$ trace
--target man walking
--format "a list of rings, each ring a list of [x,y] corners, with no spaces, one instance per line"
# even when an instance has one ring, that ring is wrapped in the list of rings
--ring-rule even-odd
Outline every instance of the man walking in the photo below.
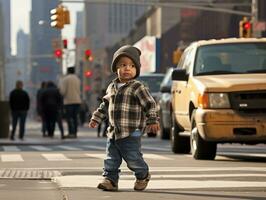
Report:
[[[67,123],[68,125],[68,129],[69,135],[65,137],[70,138],[75,138],[77,137],[78,121],[78,117],[81,101],[81,93],[80,88],[81,84],[80,80],[75,73],[75,68],[70,66],[67,70],[67,74],[62,80],[60,84],[60,91],[63,97],[64,101],[64,105]]]
[[[19,137],[22,141],[23,140],[25,131],[25,125],[28,109],[29,111],[30,99],[28,93],[24,90],[23,89],[23,82],[19,80],[19,81],[16,82],[16,88],[13,90],[11,92],[9,96],[9,102],[11,110],[12,120],[12,128],[10,140],[15,140],[15,135],[17,123],[19,120]]]

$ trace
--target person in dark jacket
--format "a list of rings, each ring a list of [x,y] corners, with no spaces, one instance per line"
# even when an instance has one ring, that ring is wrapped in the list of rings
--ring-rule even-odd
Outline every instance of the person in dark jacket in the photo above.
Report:
[[[42,107],[41,108],[41,103],[40,101],[42,94],[45,90],[47,84],[44,80],[41,84],[41,86],[39,90],[38,89],[36,99],[37,104],[36,107],[38,116],[41,118],[42,128],[42,134],[44,138],[46,136],[46,132],[47,132],[45,120]]]
[[[55,84],[51,81],[50,80],[47,84],[47,88],[45,90],[42,94],[40,98],[41,107],[42,107],[47,129],[48,135],[49,137],[53,137],[54,136],[55,124],[58,119],[58,117],[60,110],[62,106],[62,97],[58,89]]]
[[[27,116],[27,113],[29,109],[30,105],[30,99],[28,93],[24,90],[23,89],[23,82],[19,80],[16,83],[16,88],[10,92],[9,98],[9,102],[11,111],[12,119],[12,128],[10,140],[15,140],[15,135],[17,123],[19,120],[19,137],[22,141],[23,140],[25,131],[25,124]]]

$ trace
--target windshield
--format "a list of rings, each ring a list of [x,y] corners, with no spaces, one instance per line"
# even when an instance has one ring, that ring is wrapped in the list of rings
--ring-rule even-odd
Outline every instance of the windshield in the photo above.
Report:
[[[194,75],[224,74],[245,73],[266,73],[266,43],[232,43],[230,44],[223,44],[211,45],[199,47],[196,58],[194,71]]]
[[[159,92],[160,88],[160,85],[164,77],[163,74],[162,75],[154,76],[141,76],[137,78],[140,81],[144,83],[144,85],[145,85],[149,88],[150,92],[154,93]]]

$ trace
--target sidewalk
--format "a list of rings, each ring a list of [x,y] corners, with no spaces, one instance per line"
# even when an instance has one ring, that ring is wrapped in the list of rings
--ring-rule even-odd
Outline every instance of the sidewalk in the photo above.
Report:
[[[60,133],[57,124],[56,126],[55,133],[53,138],[46,137],[42,137],[41,127],[41,123],[37,121],[29,120],[26,123],[26,129],[25,133],[24,140],[22,140],[18,139],[18,125],[17,127],[17,131],[15,136],[15,140],[13,141],[8,138],[0,138],[0,145],[38,145],[55,144],[59,144],[72,141],[77,141],[92,138],[97,138],[97,134],[95,129],[88,128],[85,124],[84,127],[79,127],[78,132],[78,138],[70,139],[61,139]],[[68,134],[66,121],[65,123],[64,121],[64,128],[65,136]]]

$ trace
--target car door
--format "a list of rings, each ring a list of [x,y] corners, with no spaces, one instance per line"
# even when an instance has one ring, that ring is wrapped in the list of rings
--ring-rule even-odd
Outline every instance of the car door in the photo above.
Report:
[[[182,127],[188,130],[190,129],[189,105],[190,101],[190,91],[191,89],[188,83],[188,81],[174,81],[175,87],[174,85],[175,90],[173,91],[174,93],[174,110],[178,123],[182,125]],[[183,57],[181,59],[180,63],[178,67],[183,68],[181,69],[186,69],[188,75],[189,74],[190,74],[193,66],[194,52],[193,48],[188,48],[184,53]]]

